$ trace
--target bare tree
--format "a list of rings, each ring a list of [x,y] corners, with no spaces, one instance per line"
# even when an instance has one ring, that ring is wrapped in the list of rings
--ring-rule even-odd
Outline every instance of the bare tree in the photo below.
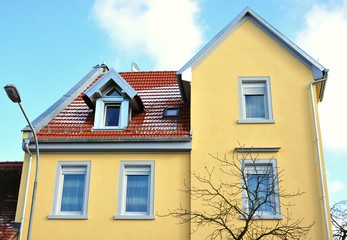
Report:
[[[283,199],[298,197],[304,193],[298,190],[293,193],[288,193],[280,187],[282,171],[277,172],[276,161],[272,159],[267,161],[259,160],[249,152],[241,151],[241,153],[235,152],[231,160],[225,156],[221,158],[217,156],[210,155],[217,163],[213,168],[205,167],[204,175],[196,172],[192,172],[192,177],[197,181],[195,187],[185,182],[185,189],[182,190],[191,196],[192,200],[197,201],[202,207],[198,209],[186,209],[181,206],[163,215],[157,214],[160,216],[171,216],[179,219],[181,223],[191,223],[193,234],[201,228],[209,226],[211,230],[206,239],[250,240],[267,239],[283,239],[287,240],[304,239],[312,227],[314,223],[303,226],[303,219],[293,219],[288,209],[293,205],[289,203],[285,204]],[[281,207],[286,209],[285,213],[280,213]],[[273,219],[270,225],[268,219]]]
[[[347,240],[347,200],[343,201],[341,201],[336,203],[331,207],[330,211],[331,215],[331,219],[333,227],[333,235],[335,240]]]

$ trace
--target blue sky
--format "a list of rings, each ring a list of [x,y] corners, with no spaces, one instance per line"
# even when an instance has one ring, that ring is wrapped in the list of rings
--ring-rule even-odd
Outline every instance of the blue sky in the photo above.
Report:
[[[248,5],[281,32],[330,70],[325,97],[319,108],[329,186],[330,201],[338,201],[347,198],[347,148],[344,106],[343,95],[347,84],[344,77],[347,35],[347,0],[203,0],[199,1],[189,0],[63,0],[57,1],[35,0],[13,0],[0,2],[0,87],[10,83],[16,84],[21,94],[23,106],[32,121],[64,94],[95,65],[103,62],[119,71],[129,71],[131,62],[136,62],[142,70],[177,70],[205,44]],[[3,127],[0,131],[0,161],[16,161],[24,159],[21,148],[21,130],[26,123],[18,107],[9,100],[4,92],[0,91],[0,121]]]

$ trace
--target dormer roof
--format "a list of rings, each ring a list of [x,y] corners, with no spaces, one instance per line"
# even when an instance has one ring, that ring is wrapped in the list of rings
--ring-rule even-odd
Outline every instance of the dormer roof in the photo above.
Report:
[[[88,106],[93,109],[95,108],[95,103],[97,99],[107,94],[110,90],[117,89],[122,96],[131,100],[132,106],[134,108],[139,112],[143,110],[144,107],[142,102],[135,89],[118,73],[112,68],[106,73],[96,82],[88,89],[84,93],[83,98]]]

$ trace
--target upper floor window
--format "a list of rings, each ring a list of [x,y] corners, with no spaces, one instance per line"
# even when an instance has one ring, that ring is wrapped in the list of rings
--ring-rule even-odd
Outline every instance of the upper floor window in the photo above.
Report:
[[[57,167],[56,179],[54,197],[52,211],[52,215],[49,216],[50,219],[56,219],[60,218],[64,219],[68,218],[79,219],[86,219],[87,217],[88,194],[89,186],[90,166],[90,162],[58,162]]]
[[[240,109],[240,118],[239,123],[271,123],[273,122],[271,98],[270,85],[270,79],[267,77],[239,77],[239,87]]]
[[[243,207],[246,212],[252,214],[254,218],[276,219],[281,218],[279,200],[278,180],[277,167],[276,160],[243,160],[242,165],[243,163]]]
[[[140,161],[122,161],[120,168],[119,191],[119,197],[118,212],[114,219],[154,219],[153,201],[154,191],[154,161],[148,161],[144,162]]]

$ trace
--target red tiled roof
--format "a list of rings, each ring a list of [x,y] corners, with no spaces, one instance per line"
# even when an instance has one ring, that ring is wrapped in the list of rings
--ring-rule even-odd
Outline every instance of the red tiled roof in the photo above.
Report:
[[[0,168],[5,167],[22,167],[23,163],[24,162],[20,162],[17,161],[13,162],[0,162]]]
[[[0,239],[3,240],[8,240],[17,239],[18,231],[18,230],[15,225],[14,221],[17,202],[17,200],[0,200]]]
[[[71,138],[75,139],[88,138],[127,139],[156,138],[175,138],[188,137],[190,129],[190,111],[189,106],[182,101],[176,77],[176,71],[156,72],[124,72],[120,74],[137,92],[145,107],[145,111],[139,113],[135,113],[126,129],[121,131],[91,131],[94,124],[94,111],[89,108],[82,98],[84,93],[83,91],[79,96],[44,127],[37,134],[39,139],[56,139]],[[180,118],[163,118],[163,112],[165,107],[180,107]]]
[[[15,215],[18,196],[19,187],[21,175],[22,166],[23,162],[0,162],[0,240],[12,240],[17,239],[18,231],[14,222]]]

